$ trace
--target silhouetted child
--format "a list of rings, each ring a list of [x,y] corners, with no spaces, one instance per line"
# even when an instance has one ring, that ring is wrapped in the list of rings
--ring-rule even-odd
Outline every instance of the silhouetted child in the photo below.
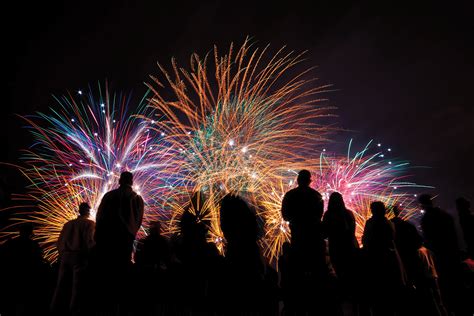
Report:
[[[138,247],[135,256],[135,262],[136,264],[146,268],[158,271],[159,270],[166,270],[170,262],[170,251],[168,242],[165,237],[161,236],[161,225],[159,221],[154,221],[150,223],[148,235],[144,239],[140,241],[140,247]]]
[[[139,314],[155,312],[157,314],[166,312],[165,307],[169,305],[169,300],[171,296],[171,277],[170,269],[172,269],[172,256],[169,242],[161,233],[161,225],[159,221],[154,221],[149,224],[148,235],[137,243],[136,251],[134,257],[135,262],[137,269],[136,281],[138,287],[135,298],[143,303],[136,307],[141,311]]]

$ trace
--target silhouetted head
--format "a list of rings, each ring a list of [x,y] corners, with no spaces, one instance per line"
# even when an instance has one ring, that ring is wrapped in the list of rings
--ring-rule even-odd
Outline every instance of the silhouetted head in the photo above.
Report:
[[[30,223],[25,223],[19,226],[19,231],[20,237],[26,238],[30,238],[32,236],[33,232],[33,225]]]
[[[393,215],[394,213],[395,217],[398,217],[402,211],[402,210],[399,206],[395,205],[392,207]]]
[[[339,192],[333,192],[330,196],[328,204],[328,210],[344,210],[346,209],[343,197]]]
[[[120,186],[132,186],[133,184],[133,174],[130,172],[126,171],[121,173],[119,181]]]
[[[421,206],[424,207],[433,207],[433,197],[431,195],[427,194],[423,194],[419,196],[418,200]]]
[[[161,235],[161,223],[158,221],[153,221],[150,223],[149,230],[149,235],[157,236]]]
[[[309,186],[309,185],[311,182],[311,174],[309,170],[303,169],[298,173],[297,182],[299,186],[303,186],[304,187]]]
[[[220,216],[221,228],[228,243],[238,243],[243,241],[248,242],[256,241],[258,233],[257,228],[257,220],[255,215],[244,200],[240,197],[236,195],[228,194],[223,199],[221,203]]]
[[[456,199],[456,209],[459,211],[457,212],[469,211],[470,209],[470,201],[463,197],[460,197]]]
[[[373,216],[378,218],[383,217],[385,216],[386,210],[384,203],[380,201],[374,201],[376,202],[372,202],[370,206],[371,210]]]
[[[200,242],[204,241],[205,243],[208,228],[205,222],[201,221],[199,217],[188,210],[183,212],[180,221],[180,227],[182,236],[187,240],[191,240],[193,242]]]
[[[79,205],[79,212],[80,216],[88,216],[90,214],[90,210],[91,208],[88,203],[84,203],[84,202]]]

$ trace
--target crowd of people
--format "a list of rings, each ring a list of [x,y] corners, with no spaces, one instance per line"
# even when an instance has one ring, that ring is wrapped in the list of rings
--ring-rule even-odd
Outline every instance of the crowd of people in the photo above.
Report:
[[[133,176],[129,171],[121,174],[118,188],[105,194],[97,211],[95,222],[89,219],[90,207],[86,202],[80,205],[77,218],[65,224],[57,242],[59,258],[54,270],[44,262],[41,248],[33,238],[33,227],[28,224],[19,226],[20,234],[1,246],[1,288],[0,315],[7,315],[319,315],[473,315],[474,282],[474,219],[468,199],[459,198],[456,203],[466,249],[462,252],[452,216],[434,205],[432,196],[421,195],[418,200],[424,212],[419,229],[399,216],[401,210],[393,206],[394,218],[388,220],[386,205],[379,201],[372,202],[370,208],[372,216],[366,223],[360,245],[355,235],[356,223],[354,213],[346,208],[342,195],[336,192],[331,194],[325,213],[322,195],[310,187],[311,173],[303,169],[297,176],[298,186],[285,194],[282,203],[282,218],[290,223],[291,241],[285,243],[277,266],[269,264],[263,257],[259,243],[260,231],[255,211],[240,196],[229,194],[222,199],[219,215],[221,230],[224,236],[224,255],[208,238],[210,223],[199,215],[204,198],[198,193],[193,196],[190,207],[181,216],[179,233],[167,238],[162,235],[160,221],[152,222],[145,239],[135,240],[143,221],[144,201],[133,189]]]

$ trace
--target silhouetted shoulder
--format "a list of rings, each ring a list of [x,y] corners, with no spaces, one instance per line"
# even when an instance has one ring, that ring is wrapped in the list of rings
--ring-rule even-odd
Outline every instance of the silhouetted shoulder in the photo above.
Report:
[[[104,194],[103,199],[102,197],[102,202],[107,200],[114,196],[116,194],[117,190],[114,190],[110,191]]]
[[[294,188],[286,192],[285,196],[290,197],[297,194],[299,192],[299,188],[297,187],[295,188]]]
[[[312,188],[309,188],[310,192],[317,197],[322,200],[322,196],[319,192]]]

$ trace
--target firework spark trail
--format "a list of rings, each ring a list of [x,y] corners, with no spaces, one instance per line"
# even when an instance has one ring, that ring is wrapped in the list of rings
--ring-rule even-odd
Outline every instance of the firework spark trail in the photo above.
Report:
[[[242,194],[264,222],[264,235],[261,241],[265,256],[271,261],[277,260],[283,244],[291,236],[288,224],[281,219],[281,201],[285,192],[294,187],[297,170],[310,169],[314,178],[313,186],[321,192],[325,201],[334,190],[342,194],[349,209],[355,212],[359,238],[368,215],[369,202],[379,199],[388,205],[403,204],[406,218],[415,214],[412,204],[413,196],[406,188],[421,187],[404,180],[403,172],[408,164],[382,160],[380,153],[368,154],[370,142],[362,151],[351,155],[350,144],[347,156],[331,155],[318,150],[334,128],[319,124],[321,118],[329,116],[331,108],[323,106],[325,99],[320,97],[330,86],[314,86],[314,80],[305,80],[311,69],[295,73],[302,57],[280,49],[274,56],[268,55],[268,46],[261,50],[246,42],[235,52],[232,44],[227,54],[220,54],[216,48],[212,57],[192,55],[190,70],[182,69],[173,59],[171,73],[159,66],[164,78],[163,82],[154,77],[149,87],[152,93],[147,103],[142,101],[135,115],[129,116],[127,110],[129,98],[100,91],[96,98],[91,92],[75,98],[70,95],[57,100],[62,106],[51,115],[39,113],[35,118],[25,118],[37,143],[24,154],[24,167],[19,168],[31,183],[26,199],[37,205],[39,211],[30,213],[28,219],[37,225],[36,234],[45,248],[48,260],[54,261],[57,255],[54,245],[64,222],[75,217],[78,204],[85,200],[96,210],[104,193],[114,188],[121,170],[131,170],[134,174],[136,187],[146,202],[145,222],[161,218],[166,234],[179,232],[179,217],[187,210],[210,224],[210,239],[222,249],[222,234],[219,221],[219,207],[222,197],[228,193]],[[204,197],[198,208],[190,202],[197,192]],[[18,216],[18,222],[25,221],[24,217]]]
[[[281,49],[273,56],[268,55],[268,46],[263,49],[254,48],[247,41],[235,52],[232,44],[228,53],[221,55],[215,47],[213,62],[209,62],[212,58],[208,55],[202,58],[195,54],[191,56],[190,71],[180,67],[172,60],[172,73],[159,66],[164,78],[163,82],[153,76],[154,84],[148,85],[154,94],[150,100],[153,107],[163,118],[160,123],[160,132],[166,135],[166,140],[178,153],[177,158],[171,162],[178,175],[176,189],[188,192],[202,192],[216,204],[210,210],[216,210],[223,195],[230,192],[248,195],[257,200],[265,184],[281,178],[282,171],[290,164],[305,160],[308,156],[320,154],[318,149],[331,129],[316,122],[330,114],[329,108],[321,106],[323,100],[319,95],[327,90],[329,86],[315,86],[313,80],[304,80],[311,69],[304,70],[295,75],[291,74],[301,60],[301,56]],[[218,214],[214,214],[212,225],[219,236]],[[173,93],[173,97],[164,98],[160,89]]]
[[[88,94],[81,91],[77,97],[70,95],[56,99],[60,105],[59,110],[52,110],[52,114],[39,113],[33,117],[24,117],[35,139],[35,143],[23,156],[24,166],[19,169],[26,177],[30,183],[28,194],[22,197],[37,206],[37,210],[17,215],[15,223],[29,221],[35,224],[35,234],[45,250],[46,258],[51,262],[57,259],[55,244],[64,223],[77,216],[78,205],[85,200],[91,205],[93,218],[104,194],[117,186],[120,173],[127,170],[134,174],[134,189],[143,197],[146,204],[146,212],[144,216],[144,227],[152,220],[170,218],[163,211],[163,204],[171,189],[166,181],[172,172],[167,162],[174,154],[153,127],[156,122],[132,115],[128,112],[129,96],[118,94],[109,94],[107,88],[103,91],[99,85],[97,97],[91,89]],[[137,114],[146,115],[146,105],[142,100],[138,107]],[[10,227],[3,235],[10,235],[14,227]]]
[[[331,193],[338,192],[342,194],[347,208],[353,211],[356,219],[356,236],[360,241],[366,221],[370,216],[370,203],[377,200],[385,203],[389,210],[389,218],[394,215],[390,212],[394,206],[402,207],[403,211],[401,216],[406,219],[419,216],[419,212],[416,206],[416,197],[415,190],[433,188],[405,181],[408,176],[406,173],[409,163],[392,160],[386,160],[381,152],[374,152],[370,141],[361,151],[351,154],[352,140],[348,147],[348,152],[346,156],[331,154],[324,152],[320,154],[319,161],[309,161],[307,169],[311,170],[313,181],[311,186],[322,194],[326,207]],[[262,242],[265,256],[271,261],[277,261],[284,242],[289,241],[290,235],[289,226],[281,217],[281,202],[285,193],[295,186],[296,171],[288,170],[287,176],[276,183],[270,183],[263,192],[261,203],[262,209],[261,216],[265,219],[266,233]]]

